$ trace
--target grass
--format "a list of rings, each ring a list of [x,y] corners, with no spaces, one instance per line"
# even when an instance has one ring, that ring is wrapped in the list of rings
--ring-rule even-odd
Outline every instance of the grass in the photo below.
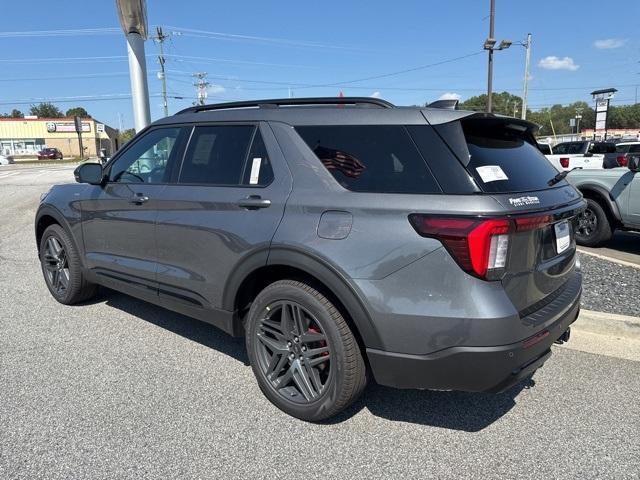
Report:
[[[65,158],[62,160],[48,160],[28,159],[29,160],[14,159],[15,165],[53,165],[72,164],[76,164],[82,161],[78,158],[72,157],[74,158]]]

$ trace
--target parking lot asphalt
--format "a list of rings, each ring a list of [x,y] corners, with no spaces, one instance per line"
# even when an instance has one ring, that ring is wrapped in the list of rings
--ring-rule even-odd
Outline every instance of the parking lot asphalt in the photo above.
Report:
[[[638,478],[640,459],[640,362],[619,358],[604,349],[595,354],[555,346],[553,356],[532,380],[499,395],[394,390],[370,384],[362,398],[334,421],[316,426],[283,415],[262,396],[253,378],[241,339],[233,339],[211,326],[107,290],[85,306],[65,307],[55,302],[47,292],[37,262],[32,223],[39,195],[53,182],[71,181],[72,167],[54,167],[45,172],[39,168],[0,170],[0,465],[0,478],[289,478],[303,476],[310,478]],[[19,170],[18,174],[3,177],[3,173]]]

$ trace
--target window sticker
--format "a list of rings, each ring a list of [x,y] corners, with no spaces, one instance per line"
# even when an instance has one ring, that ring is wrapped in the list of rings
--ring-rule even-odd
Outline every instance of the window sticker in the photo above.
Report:
[[[487,183],[500,180],[508,180],[507,176],[499,165],[488,165],[486,166],[477,167],[476,170],[479,175],[484,183]]]
[[[254,158],[253,157],[251,170],[249,184],[254,185],[258,184],[262,159],[263,158]]]

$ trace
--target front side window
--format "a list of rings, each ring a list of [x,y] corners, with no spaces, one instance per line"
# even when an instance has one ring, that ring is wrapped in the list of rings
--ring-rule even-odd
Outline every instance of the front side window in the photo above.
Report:
[[[206,126],[196,127],[192,135],[184,160],[179,177],[179,183],[204,184],[227,186],[236,186],[241,184],[248,152],[256,127],[251,125],[223,125],[219,126]]]
[[[138,140],[115,161],[110,170],[109,181],[123,183],[164,183],[168,181],[168,171],[167,167],[181,130],[177,127],[153,129]]]
[[[420,194],[441,193],[441,190],[404,126],[396,125],[371,125],[353,126],[300,126],[295,129],[326,168],[343,187],[356,192],[397,193],[416,193]]]

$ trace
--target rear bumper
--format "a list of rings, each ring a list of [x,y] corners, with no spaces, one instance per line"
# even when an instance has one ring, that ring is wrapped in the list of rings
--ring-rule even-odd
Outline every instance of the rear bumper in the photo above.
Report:
[[[532,373],[543,364],[551,354],[550,347],[569,327],[577,318],[580,307],[580,293],[554,321],[541,329],[534,335],[516,343],[498,346],[472,347],[453,347],[425,355],[418,355],[395,353],[374,349],[367,349],[367,354],[374,377],[379,384],[398,388],[497,392],[504,391]]]

